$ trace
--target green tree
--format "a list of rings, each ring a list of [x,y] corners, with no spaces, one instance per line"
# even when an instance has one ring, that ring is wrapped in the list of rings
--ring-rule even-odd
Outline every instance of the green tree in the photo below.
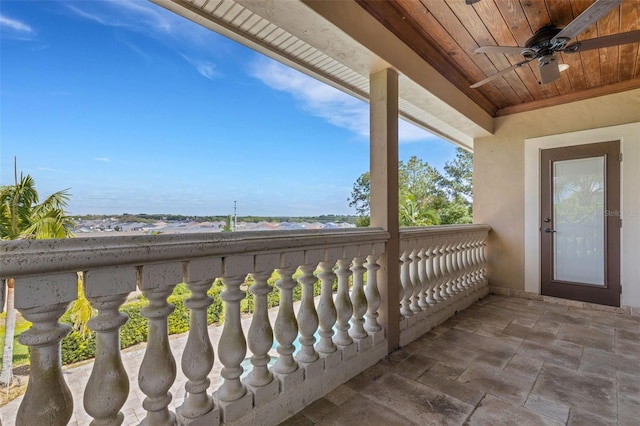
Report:
[[[444,175],[424,161],[413,156],[405,163],[401,161],[398,165],[399,193],[399,221],[401,226],[423,226],[443,224],[466,223],[472,223],[472,154],[461,148],[457,148],[455,160],[445,163]],[[370,211],[369,199],[370,195],[370,176],[368,172],[361,175],[354,185],[348,205],[355,208],[359,218],[357,222],[357,226],[369,226],[368,216]]]
[[[15,174],[15,185],[0,186],[0,240],[65,238],[74,236],[70,229],[73,224],[70,217],[66,214],[65,210],[69,197],[67,190],[59,191],[47,197],[44,201],[40,202],[34,179],[29,175],[17,177],[17,168]],[[2,369],[0,373],[0,383],[10,384],[12,376],[13,343],[15,331],[15,320],[16,314],[13,304],[14,292],[12,278],[6,281],[7,291],[7,314],[5,322],[5,337],[2,361]]]

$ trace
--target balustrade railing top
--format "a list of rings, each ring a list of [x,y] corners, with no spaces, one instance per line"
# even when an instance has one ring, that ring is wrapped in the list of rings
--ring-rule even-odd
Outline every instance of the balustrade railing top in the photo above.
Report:
[[[353,229],[301,231],[276,231],[192,234],[157,235],[149,236],[125,236],[40,240],[17,240],[0,242],[0,278],[15,278],[21,276],[50,273],[73,272],[112,266],[131,266],[189,260],[202,257],[242,254],[279,252],[343,246],[346,244],[350,246],[375,242],[384,243],[389,239],[389,233],[377,228],[359,228]]]

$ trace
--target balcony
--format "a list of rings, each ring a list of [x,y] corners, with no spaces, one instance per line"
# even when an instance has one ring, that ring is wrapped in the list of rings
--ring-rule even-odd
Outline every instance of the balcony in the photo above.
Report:
[[[15,307],[34,325],[21,336],[21,342],[31,348],[31,369],[28,388],[22,400],[3,408],[3,423],[20,425],[77,423],[126,424],[141,422],[151,425],[194,424],[278,424],[386,357],[389,351],[387,333],[397,332],[404,346],[487,294],[484,248],[489,228],[481,224],[401,230],[399,254],[390,257],[386,252],[389,233],[376,229],[305,233],[280,232],[82,239],[7,242],[2,247],[2,278],[15,277]],[[57,321],[77,294],[77,272],[84,273],[84,291],[98,315],[88,325],[97,335],[96,359],[90,367],[80,367],[85,374],[61,370],[60,342],[69,329]],[[140,289],[150,303],[141,313],[147,318],[149,335],[146,347],[139,355],[121,354],[118,331],[128,318],[118,310],[131,292]],[[169,342],[166,319],[174,307],[166,301],[178,282],[185,282],[192,295],[185,304],[190,310],[190,328],[186,340]],[[226,308],[221,331],[206,326],[206,309],[213,301],[205,294],[218,277],[225,286],[220,296]],[[255,305],[251,319],[241,319],[240,301],[248,295],[243,286],[248,275],[255,281],[247,290],[254,296]],[[402,302],[391,314],[385,294],[394,287]],[[386,274],[388,258],[401,262],[400,275],[389,279]],[[267,294],[278,290],[281,304],[273,311],[267,310]],[[275,290],[266,282],[276,271],[280,275]],[[298,285],[303,297],[295,307],[292,295]],[[401,319],[390,327],[385,322],[394,314]],[[319,280],[322,294],[314,298],[313,288]],[[177,379],[177,364],[181,365],[181,379]],[[299,270],[297,282],[291,277]]]

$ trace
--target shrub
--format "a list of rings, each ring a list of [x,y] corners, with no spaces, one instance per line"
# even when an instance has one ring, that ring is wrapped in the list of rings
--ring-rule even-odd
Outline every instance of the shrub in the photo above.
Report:
[[[123,304],[119,310],[128,315],[129,319],[120,329],[120,345],[122,349],[147,340],[148,332],[147,320],[141,313],[142,308],[149,303],[145,298],[141,297],[140,299]],[[79,331],[74,330],[62,340],[62,364],[68,364],[95,357],[95,332],[90,333],[84,337]],[[184,301],[191,295],[185,284],[178,284],[173,293],[167,300],[175,306],[174,312],[168,318],[168,328],[169,334],[176,334],[188,331],[189,327],[189,309],[184,306]],[[223,288],[221,281],[216,280],[207,294],[214,299],[207,313],[208,324],[220,322],[223,314],[223,303],[219,296]],[[61,317],[61,322],[72,324],[68,311]]]

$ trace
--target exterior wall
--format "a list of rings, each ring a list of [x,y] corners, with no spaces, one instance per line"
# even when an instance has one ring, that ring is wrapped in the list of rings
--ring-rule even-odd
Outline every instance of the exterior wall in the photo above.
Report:
[[[622,239],[623,266],[622,271],[623,305],[640,306],[640,286],[637,262],[632,259],[640,246],[640,217],[631,213],[640,211],[640,202],[637,187],[640,177],[640,90],[635,90],[520,114],[497,118],[494,136],[474,140],[474,221],[492,226],[488,252],[490,265],[489,274],[490,284],[494,286],[539,293],[538,240],[538,204],[539,194],[537,176],[539,148],[620,139],[625,157],[623,164],[623,210],[630,212],[624,220]]]

